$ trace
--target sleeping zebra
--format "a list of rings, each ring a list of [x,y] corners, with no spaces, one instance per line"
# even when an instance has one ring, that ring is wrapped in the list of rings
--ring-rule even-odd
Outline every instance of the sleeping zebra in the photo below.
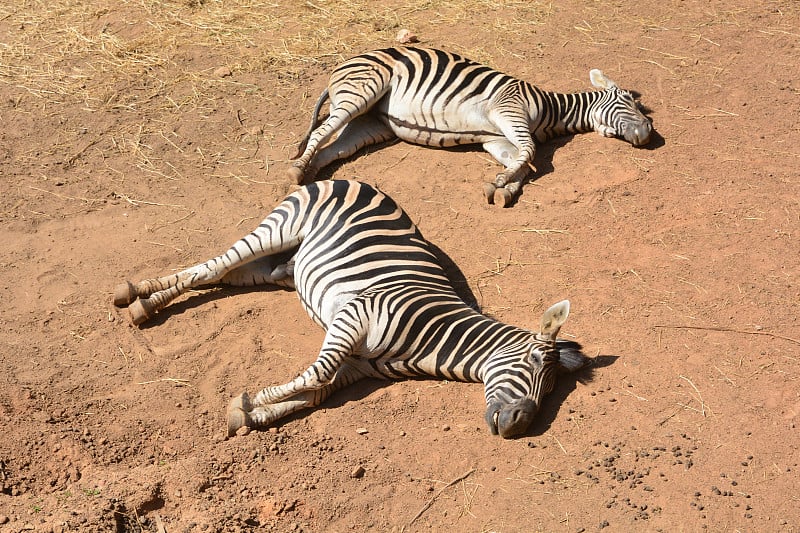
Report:
[[[508,207],[520,189],[530,166],[532,170],[536,144],[561,135],[594,131],[608,137],[620,136],[635,146],[644,146],[650,141],[652,123],[642,114],[632,93],[620,88],[599,70],[590,70],[590,80],[600,91],[566,94],[548,92],[455,54],[433,49],[397,47],[369,52],[350,59],[335,69],[313,112],[311,125],[295,156],[296,161],[287,173],[299,184],[315,176],[318,170],[335,161],[352,155],[364,147],[397,138],[416,144],[437,147],[479,144],[506,168],[492,183],[484,183],[484,194],[488,202]],[[330,98],[329,117],[319,126],[320,107]],[[319,149],[337,132],[337,140]]]
[[[368,185],[353,181],[324,181],[308,185],[289,195],[257,228],[234,244],[225,254],[172,275],[117,286],[113,302],[119,306],[128,304],[133,323],[142,324],[176,297],[192,288],[217,283],[248,286],[268,283],[295,287],[301,302],[312,319],[327,331],[316,361],[297,377],[282,385],[267,387],[251,398],[245,392],[232,401],[228,410],[228,435],[234,435],[240,427],[260,428],[299,410],[319,405],[333,392],[366,377],[389,379],[426,376],[443,379],[485,383],[486,420],[492,433],[510,437],[524,433],[538,411],[544,396],[553,390],[558,372],[580,370],[588,361],[576,343],[556,338],[570,311],[566,300],[552,306],[543,314],[538,333],[489,319],[466,304],[457,294],[433,250],[407,215],[387,196]]]

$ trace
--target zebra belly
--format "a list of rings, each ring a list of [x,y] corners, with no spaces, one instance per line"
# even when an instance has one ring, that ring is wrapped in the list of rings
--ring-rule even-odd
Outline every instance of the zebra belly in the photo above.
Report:
[[[500,130],[486,118],[485,114],[479,106],[450,106],[440,108],[417,105],[412,106],[393,104],[389,98],[388,103],[383,105],[379,111],[382,121],[388,125],[399,139],[412,143],[435,147],[450,147],[469,144],[479,144],[504,137]]]
[[[304,289],[309,285],[298,285],[297,293],[309,317],[326,330],[333,321],[340,310],[349,302],[364,290],[369,283],[352,283],[348,284],[339,284],[331,290],[325,290],[317,291]]]

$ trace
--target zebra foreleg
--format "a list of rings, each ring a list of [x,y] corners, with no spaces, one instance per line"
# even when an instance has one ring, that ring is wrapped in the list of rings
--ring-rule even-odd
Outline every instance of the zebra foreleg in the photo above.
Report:
[[[365,377],[365,375],[355,368],[345,364],[335,373],[331,382],[319,389],[305,391],[295,394],[280,402],[276,403],[260,405],[254,405],[246,392],[235,398],[230,402],[227,413],[228,437],[234,436],[239,428],[246,427],[253,429],[267,426],[280,419],[300,410],[318,406],[328,398],[332,393]]]
[[[528,147],[527,143],[523,144],[523,149],[519,148],[506,138],[501,138],[484,143],[483,148],[505,167],[505,171],[497,174],[494,183],[485,183],[483,187],[484,196],[489,204],[495,203],[503,207],[509,206],[517,195],[527,174],[528,168],[532,168],[532,162],[534,154],[534,149]]]

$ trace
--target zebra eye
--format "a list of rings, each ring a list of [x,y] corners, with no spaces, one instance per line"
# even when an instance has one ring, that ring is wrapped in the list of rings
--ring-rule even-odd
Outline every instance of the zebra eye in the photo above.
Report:
[[[531,360],[532,363],[537,366],[541,366],[543,364],[543,360],[542,353],[538,350],[534,349],[530,351],[529,356]]]

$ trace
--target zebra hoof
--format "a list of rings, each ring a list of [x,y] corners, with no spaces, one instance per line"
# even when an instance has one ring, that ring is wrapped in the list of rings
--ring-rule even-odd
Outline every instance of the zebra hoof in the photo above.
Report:
[[[152,302],[147,299],[139,299],[130,304],[128,308],[133,324],[138,325],[146,321],[155,315],[156,309]]]
[[[287,174],[291,181],[299,185],[303,183],[304,177],[304,173],[302,169],[296,166],[292,166],[287,169]]]
[[[129,304],[136,299],[137,295],[134,285],[128,281],[125,282],[116,286],[114,293],[113,302],[115,306],[121,307]]]
[[[498,188],[494,193],[494,203],[504,208],[510,206],[513,200],[513,196],[511,192],[504,188]]]
[[[245,392],[240,395],[232,399],[229,405],[227,413],[227,436],[231,437],[235,436],[240,428],[244,427],[251,428],[253,423],[248,413],[251,407],[248,394]]]
[[[494,184],[488,182],[483,184],[483,192],[488,204],[493,204],[495,199],[494,197],[496,192],[497,188]]]

